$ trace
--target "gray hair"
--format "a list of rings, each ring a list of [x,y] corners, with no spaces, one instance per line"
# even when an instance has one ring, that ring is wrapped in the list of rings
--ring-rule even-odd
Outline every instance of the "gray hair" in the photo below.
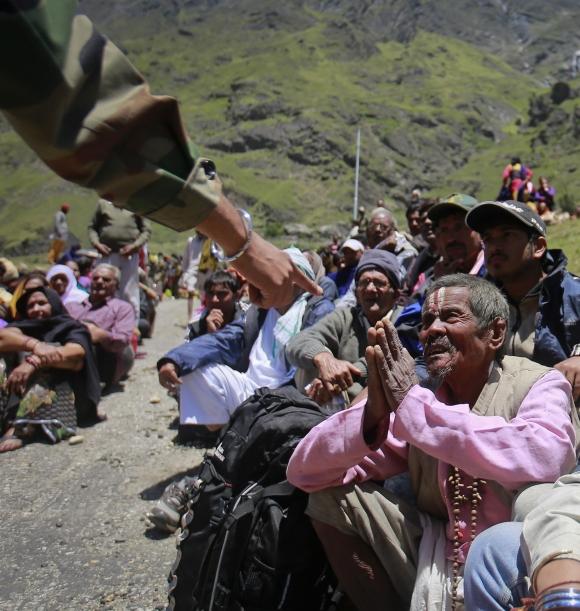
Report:
[[[444,276],[434,282],[430,286],[426,292],[423,309],[433,293],[441,288],[464,287],[468,289],[469,293],[468,302],[470,309],[477,321],[478,329],[482,331],[487,330],[497,318],[509,322],[509,306],[506,298],[497,286],[482,278],[472,275],[461,273],[457,273]],[[498,359],[502,357],[503,350],[502,349],[495,355]]]
[[[100,269],[106,270],[112,273],[118,285],[120,283],[121,275],[120,269],[113,265],[105,263],[100,263],[94,268],[93,273],[97,272]]]
[[[396,228],[397,225],[396,220],[392,212],[386,208],[382,207],[377,207],[371,211],[369,218],[372,220],[379,217],[386,217],[391,224]]]

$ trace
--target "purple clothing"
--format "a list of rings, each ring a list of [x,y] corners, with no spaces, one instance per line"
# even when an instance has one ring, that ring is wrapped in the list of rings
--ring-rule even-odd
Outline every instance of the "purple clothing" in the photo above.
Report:
[[[327,277],[334,281],[338,290],[339,297],[344,296],[353,282],[356,274],[357,265],[356,264],[350,267],[345,267],[335,272],[328,273]]]
[[[546,190],[540,187],[536,190],[535,195],[535,202],[541,201],[545,201],[548,207],[550,211],[554,209],[554,203],[556,191],[555,187],[550,187]]]
[[[120,352],[129,345],[136,325],[134,309],[128,302],[113,297],[99,306],[93,306],[89,299],[81,303],[69,303],[65,306],[71,317],[82,322],[90,322],[109,333],[109,338],[100,345],[110,352]]]
[[[288,481],[307,492],[369,480],[384,480],[407,469],[406,457],[409,443],[438,459],[438,484],[448,512],[447,537],[450,544],[453,537],[453,508],[448,486],[449,464],[460,467],[465,485],[469,485],[473,476],[495,482],[511,493],[530,482],[553,482],[562,474],[570,472],[576,462],[574,444],[575,435],[570,416],[570,385],[561,373],[553,369],[534,384],[521,404],[516,416],[509,422],[499,416],[483,416],[471,412],[468,404],[448,405],[438,400],[432,392],[419,386],[414,386],[387,423],[386,418],[374,451],[365,442],[362,432],[365,401],[331,417],[310,431],[297,447],[288,465]],[[511,507],[507,506],[495,487],[487,485],[478,508],[477,533],[499,522],[510,520]],[[470,506],[466,504],[461,510],[463,541],[470,541]],[[461,551],[467,554],[468,544],[464,544]]]

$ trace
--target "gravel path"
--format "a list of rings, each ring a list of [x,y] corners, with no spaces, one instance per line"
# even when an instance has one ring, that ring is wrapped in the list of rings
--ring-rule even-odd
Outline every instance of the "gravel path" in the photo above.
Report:
[[[141,610],[164,609],[166,599],[166,577],[175,556],[173,536],[166,537],[148,529],[143,516],[169,482],[200,461],[204,451],[172,444],[176,431],[169,427],[177,414],[176,404],[157,383],[155,362],[166,350],[180,342],[184,334],[186,303],[182,301],[164,301],[159,306],[154,339],[145,341],[146,358],[137,361],[123,392],[104,397],[100,408],[109,416],[107,421],[94,427],[80,430],[85,439],[81,445],[70,445],[66,442],[53,446],[37,443],[31,444],[18,451],[0,456],[1,488],[0,499],[0,608],[14,610]]]

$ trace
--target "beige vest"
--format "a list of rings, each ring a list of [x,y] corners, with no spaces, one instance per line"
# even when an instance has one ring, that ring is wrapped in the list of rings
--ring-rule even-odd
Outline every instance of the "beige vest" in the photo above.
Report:
[[[524,358],[511,356],[505,356],[500,364],[494,363],[489,377],[471,412],[484,416],[501,416],[508,422],[515,417],[523,400],[535,383],[551,369]],[[437,475],[438,460],[411,445],[409,449],[408,461],[411,480],[419,509],[444,519],[448,518],[446,507],[440,493]],[[487,482],[505,499],[506,505],[510,506],[514,495],[495,482]],[[580,421],[575,407],[570,397],[570,408],[577,439],[580,439]]]

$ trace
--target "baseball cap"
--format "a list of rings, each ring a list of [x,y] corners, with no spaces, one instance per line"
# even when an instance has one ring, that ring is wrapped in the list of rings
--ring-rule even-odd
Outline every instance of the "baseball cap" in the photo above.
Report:
[[[364,245],[358,240],[354,239],[348,239],[342,244],[341,249],[342,250],[346,248],[350,249],[354,251],[359,251],[363,252],[365,249]]]
[[[479,204],[468,213],[465,220],[467,225],[476,232],[480,233],[487,227],[499,224],[508,220],[515,220],[527,227],[532,229],[542,236],[546,236],[546,225],[539,215],[533,211],[527,204],[512,200],[506,201],[486,201]]]
[[[468,212],[476,206],[478,202],[475,198],[469,195],[460,193],[454,193],[443,199],[431,207],[428,213],[428,217],[434,222],[436,222],[445,215],[455,212]]]

